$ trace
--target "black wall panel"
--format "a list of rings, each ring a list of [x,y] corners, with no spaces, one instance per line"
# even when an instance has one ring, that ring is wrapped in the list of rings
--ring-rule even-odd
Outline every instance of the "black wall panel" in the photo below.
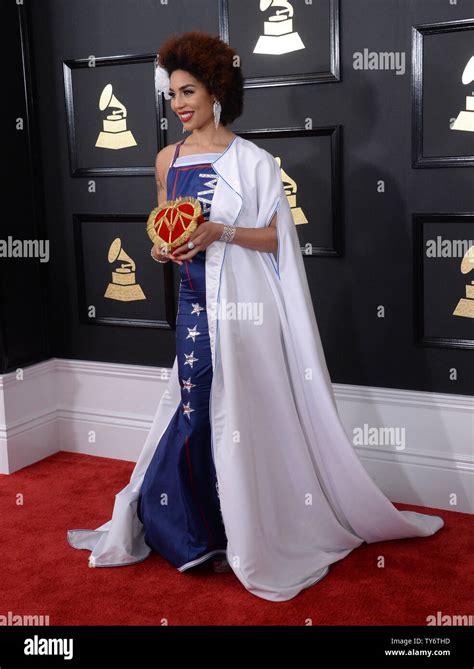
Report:
[[[337,76],[327,75],[309,83],[259,86],[254,80],[246,89],[244,112],[231,128],[251,139],[251,130],[303,128],[310,117],[315,128],[338,128],[340,145],[340,253],[305,257],[305,264],[331,376],[334,382],[465,394],[473,393],[473,353],[468,340],[454,345],[428,345],[420,340],[417,326],[419,311],[415,246],[414,213],[474,213],[473,167],[413,166],[413,99],[412,64],[413,26],[474,19],[474,0],[458,0],[456,5],[444,0],[343,0],[333,3],[339,8]],[[91,57],[153,56],[170,33],[198,29],[225,35],[224,20],[229,4],[219,0],[170,0],[166,6],[155,0],[24,0],[31,17],[37,121],[41,140],[46,230],[51,244],[51,259],[47,267],[48,322],[52,356],[171,366],[174,356],[174,332],[172,328],[83,322],[79,313],[77,232],[74,217],[145,215],[156,205],[156,193],[151,160],[149,173],[96,176],[71,174],[63,64]],[[372,52],[395,52],[405,55],[405,71],[399,75],[394,71],[353,68],[353,56],[367,49]],[[157,277],[157,291],[177,284],[177,267]],[[182,134],[172,118],[166,142],[177,141]],[[233,47],[232,34],[245,28],[245,10],[228,33]],[[154,156],[162,140],[154,127],[154,146],[148,147]],[[376,317],[379,304],[385,306],[385,318]],[[386,185],[383,195],[376,190],[381,180]],[[95,182],[96,193],[88,192],[90,179]],[[457,381],[450,380],[451,369],[457,369]],[[171,115],[168,101],[164,102],[168,119]],[[240,53],[245,77],[245,54]],[[156,265],[156,276],[164,271]]]

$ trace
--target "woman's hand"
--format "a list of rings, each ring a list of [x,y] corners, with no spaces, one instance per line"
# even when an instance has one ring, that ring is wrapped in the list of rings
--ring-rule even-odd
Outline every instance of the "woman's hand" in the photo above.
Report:
[[[152,248],[151,253],[152,256],[157,259],[163,261],[167,261],[171,260],[177,264],[182,264],[182,262],[177,260],[169,255],[171,254],[163,253],[162,249],[161,248],[160,244],[156,243]]]
[[[204,250],[213,242],[219,239],[223,230],[223,224],[211,221],[205,221],[198,226],[185,243],[178,247],[169,255],[172,260],[178,259],[182,261],[185,260],[190,259],[200,251]],[[187,245],[190,240],[196,245],[193,249],[189,249]]]

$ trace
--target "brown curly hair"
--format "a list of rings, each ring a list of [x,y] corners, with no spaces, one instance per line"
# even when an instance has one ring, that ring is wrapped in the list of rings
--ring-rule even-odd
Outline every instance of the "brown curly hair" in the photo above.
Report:
[[[190,31],[179,34],[173,34],[161,47],[158,55],[160,65],[165,68],[170,76],[174,70],[181,69],[188,72],[205,85],[210,94],[214,94],[221,104],[222,108],[220,120],[224,126],[242,114],[243,106],[243,79],[240,64],[236,65],[234,59],[239,54],[217,36],[201,31]]]

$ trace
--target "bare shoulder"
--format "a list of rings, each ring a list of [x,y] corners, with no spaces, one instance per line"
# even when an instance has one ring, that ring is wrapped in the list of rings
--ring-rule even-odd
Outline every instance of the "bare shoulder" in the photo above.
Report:
[[[171,144],[158,151],[155,161],[155,177],[158,189],[159,201],[166,193],[166,186],[169,167],[173,157],[176,144]]]
[[[158,171],[162,173],[167,171],[176,147],[177,142],[174,144],[170,144],[165,147],[158,152],[155,161],[155,165]]]

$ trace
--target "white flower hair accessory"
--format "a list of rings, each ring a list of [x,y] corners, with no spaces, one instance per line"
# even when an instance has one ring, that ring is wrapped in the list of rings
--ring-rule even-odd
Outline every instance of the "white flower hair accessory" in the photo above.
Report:
[[[155,62],[155,89],[162,93],[167,100],[172,99],[169,93],[170,79],[167,70],[160,65],[159,60],[159,56],[157,56]]]

